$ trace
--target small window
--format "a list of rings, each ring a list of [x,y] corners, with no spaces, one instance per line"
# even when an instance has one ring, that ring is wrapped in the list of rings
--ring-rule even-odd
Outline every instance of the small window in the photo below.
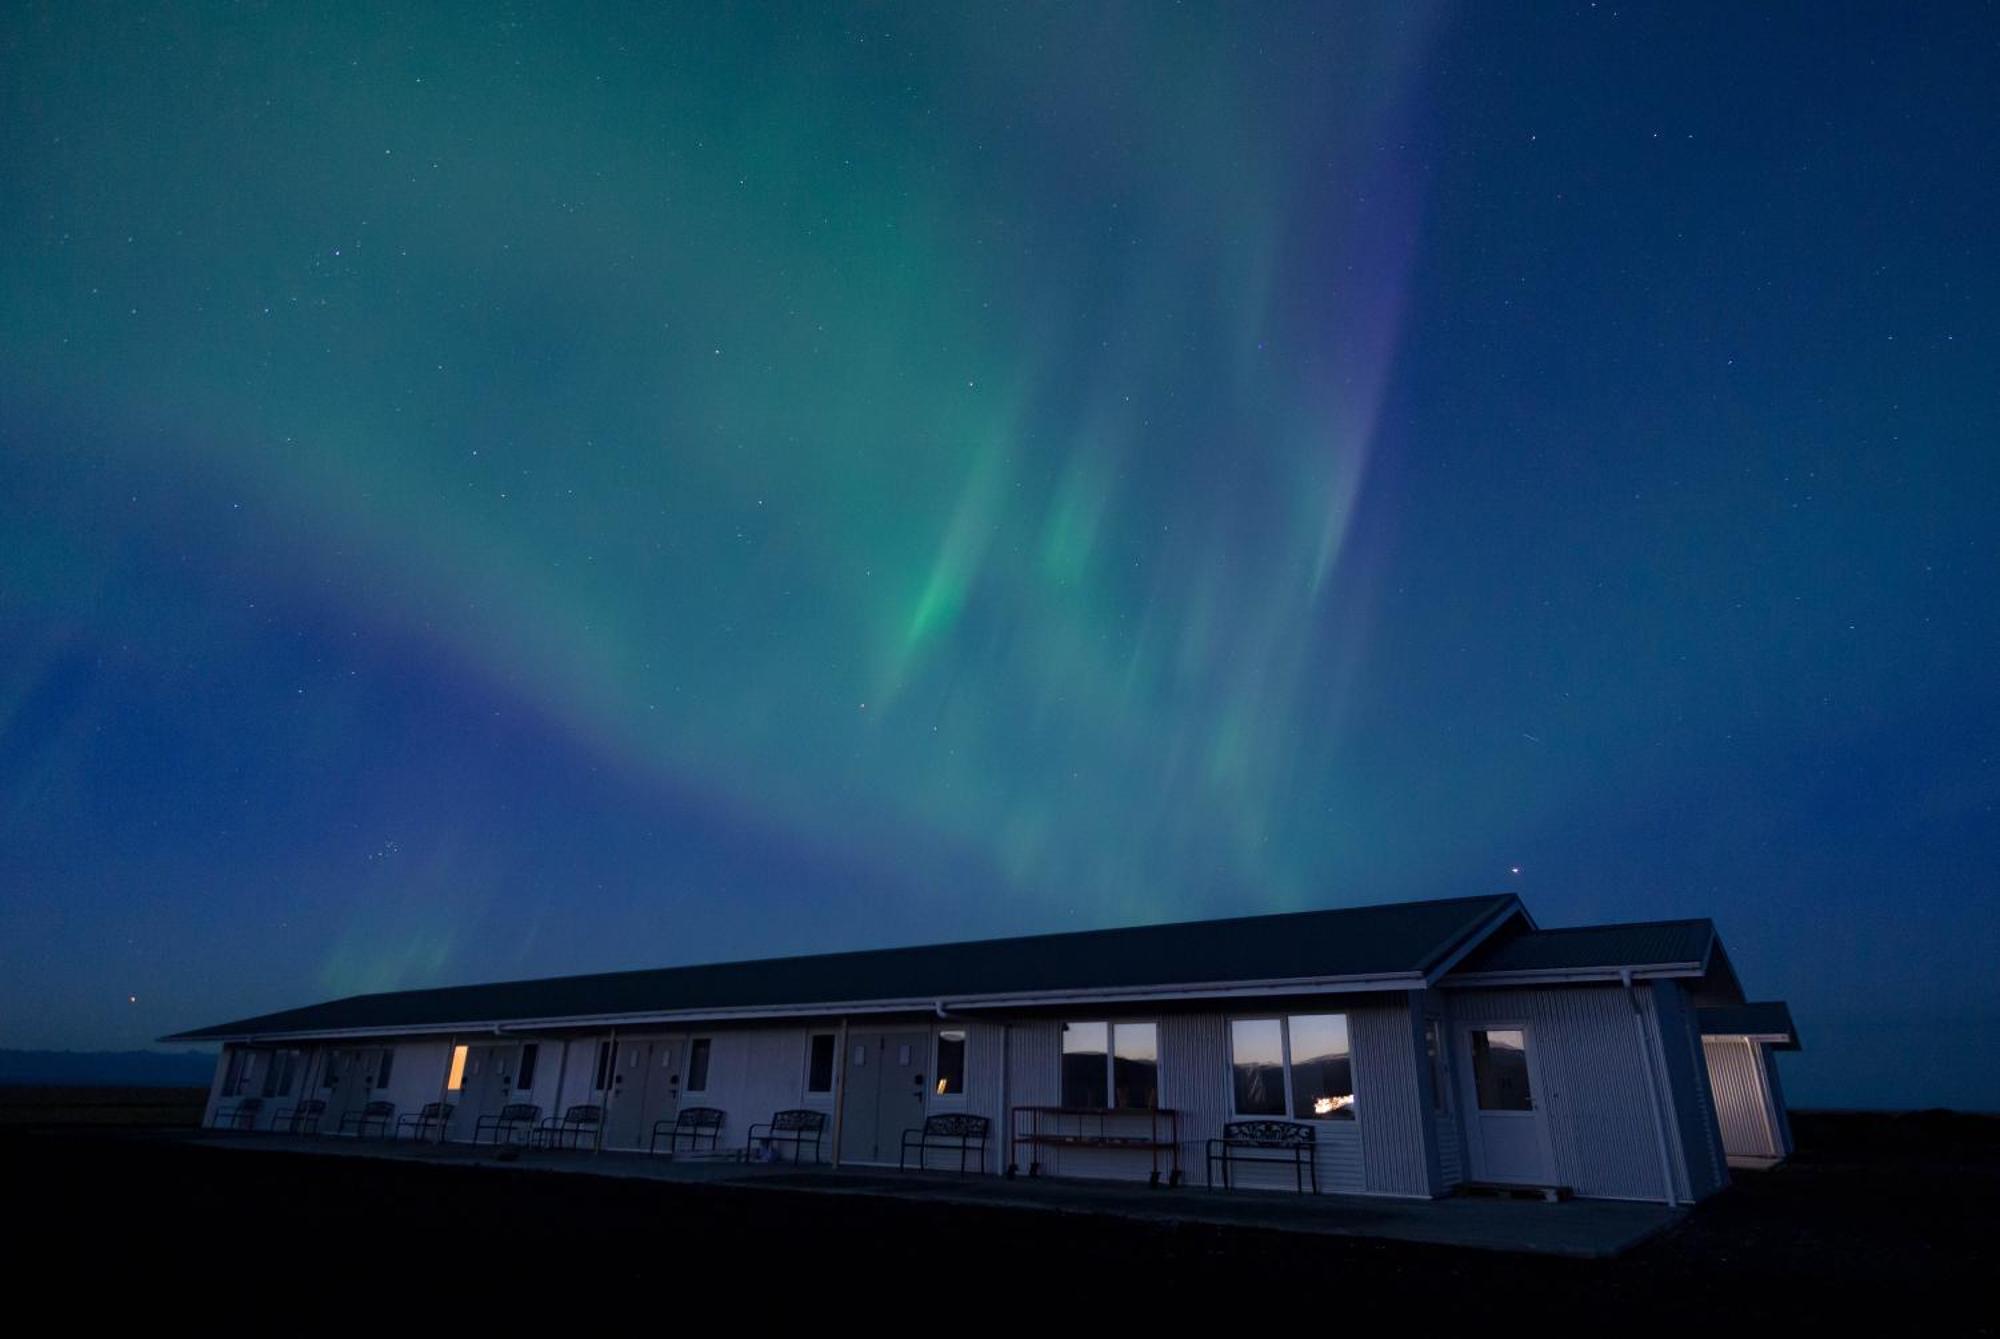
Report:
[[[1525,1033],[1517,1029],[1475,1029],[1471,1034],[1473,1079],[1479,1108],[1483,1111],[1531,1111],[1533,1105],[1526,1051]]]
[[[1425,1031],[1426,1052],[1433,1086],[1432,1104],[1434,1112],[1441,1114],[1450,1112],[1449,1073],[1443,1044],[1442,1023],[1436,1019],[1427,1020]]]
[[[536,1042],[522,1045],[518,1067],[517,1090],[524,1092],[531,1091],[534,1085],[537,1067],[539,1047]]]
[[[593,1085],[595,1090],[603,1091],[610,1085],[613,1059],[613,1045],[609,1040],[600,1042],[597,1055]]]
[[[395,1057],[395,1050],[386,1048],[381,1054],[375,1079],[375,1087],[378,1091],[387,1089],[390,1085]]]
[[[965,1088],[966,1033],[963,1029],[945,1029],[938,1032],[935,1092],[938,1096],[963,1095]]]
[[[448,1091],[457,1092],[462,1090],[464,1077],[468,1058],[468,1046],[460,1044],[453,1047],[447,1087]]]
[[[711,1049],[711,1038],[696,1038],[691,1042],[688,1060],[688,1069],[685,1090],[690,1093],[705,1092],[707,1088]]]
[[[810,1036],[806,1092],[814,1094],[823,1094],[832,1092],[834,1055],[836,1038],[832,1033],[818,1033]]]

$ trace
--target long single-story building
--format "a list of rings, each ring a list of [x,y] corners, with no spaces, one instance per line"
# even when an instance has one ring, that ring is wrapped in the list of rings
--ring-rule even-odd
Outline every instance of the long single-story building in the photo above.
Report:
[[[399,1119],[448,1103],[448,1121],[412,1134],[467,1141],[506,1104],[534,1106],[543,1120],[580,1106],[603,1111],[585,1146],[645,1153],[685,1109],[721,1112],[720,1150],[747,1148],[750,1127],[788,1109],[823,1112],[828,1162],[897,1166],[905,1133],[944,1113],[987,1118],[992,1139],[987,1173],[1208,1180],[1208,1146],[1236,1121],[1285,1122],[1311,1132],[1306,1157],[1319,1192],[1428,1198],[1480,1183],[1586,1196],[1690,1204],[1723,1187],[1738,1139],[1746,1156],[1780,1158],[1789,1147],[1773,1051],[1796,1043],[1781,1006],[1749,1006],[1713,925],[1707,919],[1542,930],[1515,895],[1489,896],[363,995],[180,1033],[165,1040],[222,1042],[207,1119],[262,1130],[301,1100],[326,1103],[318,1128],[331,1133],[370,1103],[390,1103]],[[1232,1184],[1295,1188],[1301,1169],[1278,1159],[1232,1164]],[[950,1147],[918,1158],[957,1169]]]

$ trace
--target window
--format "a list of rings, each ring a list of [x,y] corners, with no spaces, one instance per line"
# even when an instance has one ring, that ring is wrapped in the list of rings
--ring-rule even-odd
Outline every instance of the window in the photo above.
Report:
[[[593,1085],[595,1090],[602,1091],[609,1087],[612,1074],[613,1045],[609,1040],[600,1042],[598,1049]]]
[[[516,1086],[519,1091],[526,1092],[533,1089],[537,1067],[539,1047],[537,1043],[527,1043],[522,1046],[520,1053]]]
[[[1517,1029],[1476,1029],[1470,1034],[1474,1085],[1479,1109],[1483,1111],[1531,1111],[1533,1104],[1527,1060],[1525,1033]]]
[[[1064,1024],[1061,1069],[1061,1106],[1080,1108],[1148,1108],[1158,1105],[1158,1053],[1157,1026],[1151,1022],[1136,1023],[1078,1022]]]
[[[382,1090],[389,1088],[396,1052],[392,1049],[385,1049],[381,1055],[375,1079],[375,1089]]]
[[[810,1094],[823,1094],[832,1092],[834,1055],[836,1038],[832,1033],[817,1033],[809,1038],[808,1068],[806,1090]]]
[[[448,1091],[455,1092],[461,1091],[468,1057],[468,1046],[460,1044],[453,1047],[447,1086]]]
[[[707,1087],[711,1048],[711,1038],[696,1038],[691,1042],[688,1060],[688,1070],[685,1090],[690,1093],[706,1092]]]
[[[1425,1045],[1433,1086],[1433,1097],[1432,1104],[1434,1112],[1442,1114],[1450,1111],[1449,1070],[1443,1042],[1442,1022],[1432,1018],[1426,1022],[1425,1035]]]
[[[1354,1119],[1351,1051],[1345,1014],[1318,1014],[1231,1021],[1231,1065],[1234,1108],[1238,1116],[1291,1116],[1296,1119]]]
[[[245,1079],[245,1066],[246,1052],[232,1047],[229,1051],[221,1095],[225,1097],[235,1097],[241,1095]]]
[[[963,1029],[945,1029],[938,1032],[937,1043],[935,1093],[940,1096],[964,1094],[967,1035]]]
[[[299,1060],[302,1053],[296,1050],[283,1050],[272,1054],[271,1063],[266,1073],[262,1091],[265,1097],[288,1097],[292,1095]]]

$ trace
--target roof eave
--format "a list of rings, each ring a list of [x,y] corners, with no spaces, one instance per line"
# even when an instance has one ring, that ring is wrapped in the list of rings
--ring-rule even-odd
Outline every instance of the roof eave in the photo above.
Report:
[[[1494,971],[1454,974],[1441,981],[1439,985],[1449,988],[1496,985],[1517,986],[1560,984],[1620,983],[1628,972],[1635,980],[1701,977],[1706,967],[1700,962],[1607,965],[1562,969],[1534,969],[1514,971]]]

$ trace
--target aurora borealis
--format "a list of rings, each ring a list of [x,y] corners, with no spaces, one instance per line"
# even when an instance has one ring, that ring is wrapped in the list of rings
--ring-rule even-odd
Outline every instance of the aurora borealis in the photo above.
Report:
[[[1262,7],[770,6],[9,7],[0,83],[0,1045],[128,1046],[183,1026],[365,989],[1514,889],[1546,924],[1712,914],[1753,992],[1791,1000],[1809,1049],[1786,1066],[1798,1102],[2000,1104],[1994,1078],[1952,1062],[1999,1022],[1996,777],[1995,150],[1991,15],[1907,11]]]

